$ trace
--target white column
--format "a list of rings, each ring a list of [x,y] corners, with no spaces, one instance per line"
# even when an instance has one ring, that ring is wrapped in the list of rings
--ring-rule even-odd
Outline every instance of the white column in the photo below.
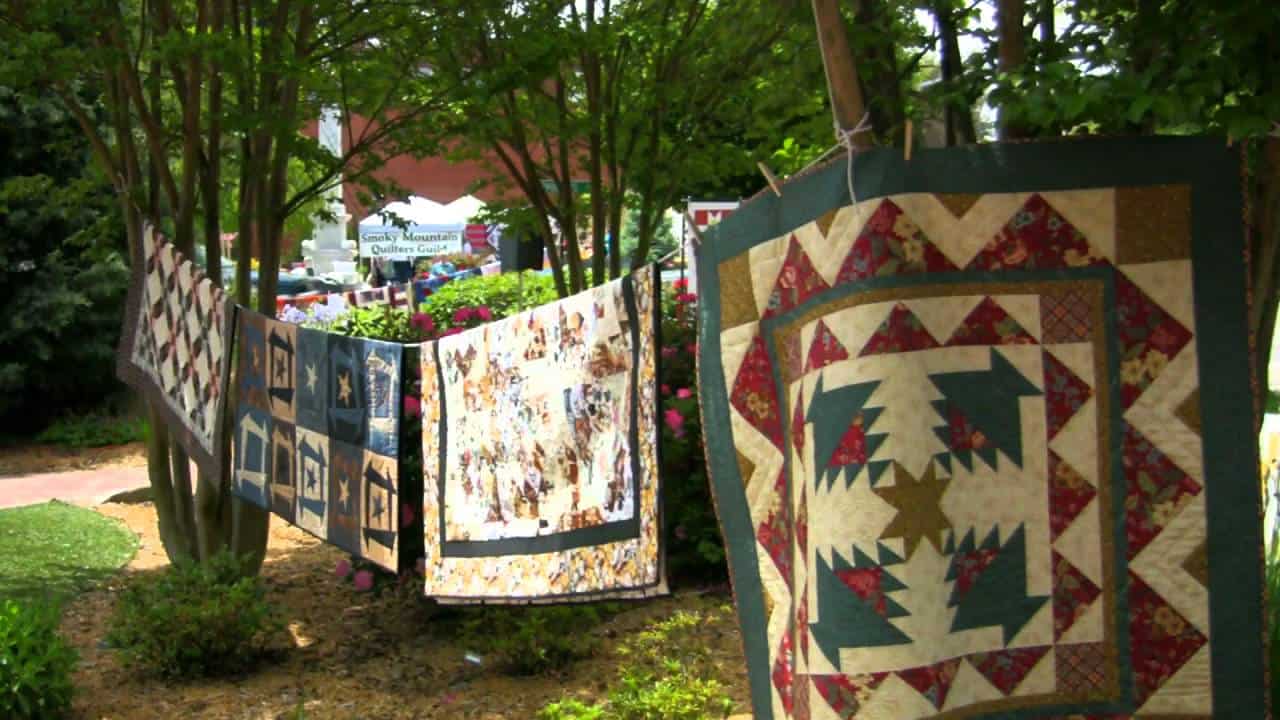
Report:
[[[337,217],[336,221],[326,220],[317,215],[314,219],[314,232],[310,243],[304,243],[304,252],[317,274],[332,272],[334,261],[352,261],[355,253],[347,247],[346,228],[350,218],[345,209],[342,184],[340,180],[337,185],[325,192],[326,207]],[[341,117],[337,108],[328,107],[321,111],[318,136],[319,144],[336,157],[342,157],[342,132]]]

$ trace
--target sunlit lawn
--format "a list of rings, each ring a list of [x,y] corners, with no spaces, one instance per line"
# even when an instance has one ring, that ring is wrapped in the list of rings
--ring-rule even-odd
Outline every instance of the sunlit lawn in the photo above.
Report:
[[[128,562],[137,551],[137,538],[120,523],[90,510],[55,501],[47,504],[0,510],[0,599],[11,598],[56,602],[105,578]]]

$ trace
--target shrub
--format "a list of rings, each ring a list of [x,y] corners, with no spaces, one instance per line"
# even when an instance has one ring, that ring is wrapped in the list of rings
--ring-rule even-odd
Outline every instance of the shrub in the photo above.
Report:
[[[523,295],[521,291],[519,275],[514,273],[466,278],[448,283],[437,290],[419,305],[419,310],[429,315],[437,326],[442,330],[457,326],[453,317],[462,308],[489,307],[494,319],[499,319],[533,307],[555,301],[557,297],[553,279],[549,276],[526,272],[523,281]]]
[[[140,418],[114,417],[97,414],[72,415],[56,420],[36,437],[37,442],[53,444],[74,448],[86,448],[119,445],[145,440],[147,430],[147,422]]]
[[[282,628],[277,611],[266,599],[264,582],[258,577],[244,577],[242,562],[226,551],[201,564],[181,560],[158,576],[133,585],[124,592],[109,623],[107,641],[119,650],[125,665],[162,677],[188,677],[230,674],[244,670],[264,655],[269,638]]]
[[[466,646],[487,655],[492,655],[499,665],[516,675],[532,675],[559,669],[594,652],[599,644],[598,638],[586,631],[601,621],[604,615],[615,610],[612,605],[568,605],[543,607],[484,607],[470,611],[461,624],[460,638]]]
[[[668,517],[665,529],[667,544],[669,574],[674,583],[682,579],[721,580],[727,577],[723,540],[714,510],[706,469],[697,393],[696,360],[696,333],[697,297],[687,292],[683,283],[677,282],[663,291],[662,340],[660,371],[663,415],[661,430],[663,434],[662,468],[664,507]]]
[[[546,705],[538,715],[539,720],[707,720],[726,717],[734,707],[718,681],[704,677],[711,669],[708,652],[698,644],[696,634],[691,631],[708,620],[700,614],[680,611],[669,618],[656,623],[618,648],[619,653],[627,662],[604,703],[588,705],[572,698]]]
[[[0,87],[0,148],[5,148],[5,161],[0,170],[0,305],[7,310],[0,319],[0,432],[29,433],[68,408],[88,409],[123,387],[114,377],[114,353],[121,326],[128,271],[122,255],[126,246],[117,201],[106,180],[93,169],[86,139],[52,94],[10,92]]]
[[[58,611],[49,604],[23,605],[11,600],[0,603],[0,717],[20,719],[37,719],[61,717],[70,708],[73,689],[71,676],[78,660],[77,652],[58,633]]]

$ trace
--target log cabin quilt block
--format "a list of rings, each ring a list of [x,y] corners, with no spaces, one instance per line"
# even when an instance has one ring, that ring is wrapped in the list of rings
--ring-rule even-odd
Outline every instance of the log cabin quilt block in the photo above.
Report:
[[[909,165],[892,150],[860,154],[853,169],[858,201],[850,204],[845,160],[788,183],[781,198],[761,197],[712,230],[700,249],[700,396],[712,482],[729,552],[757,719],[1261,717],[1265,711],[1260,533],[1246,325],[1245,267],[1239,164],[1218,141],[1163,138],[981,147],[920,152]]]
[[[656,269],[647,266],[627,277],[529,311],[424,345],[421,350],[422,376],[426,593],[444,602],[525,603],[649,596],[665,592],[662,558],[657,413],[658,302]]]
[[[232,491],[335,546],[393,571],[401,569],[399,548],[401,479],[399,443],[403,345],[342,336],[278,321],[241,307],[239,311],[238,387]]]
[[[226,302],[225,292],[149,224],[143,227],[141,247],[135,250],[132,282],[127,294],[125,322],[117,354],[117,374],[124,382],[151,399],[175,439],[203,471],[217,478],[224,463],[222,420],[226,399],[234,306]]]

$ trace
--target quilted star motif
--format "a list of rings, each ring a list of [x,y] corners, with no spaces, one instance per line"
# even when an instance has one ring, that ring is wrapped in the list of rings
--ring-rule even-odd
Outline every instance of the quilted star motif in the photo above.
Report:
[[[310,364],[306,366],[305,371],[307,376],[306,383],[309,392],[314,393],[315,391],[315,387],[318,381],[318,373],[314,364]]]
[[[877,487],[873,490],[886,502],[899,511],[890,524],[882,533],[880,539],[900,538],[904,540],[906,557],[911,558],[922,539],[927,539],[940,554],[943,547],[943,532],[953,527],[940,506],[951,479],[936,477],[935,466],[931,463],[921,478],[917,479],[900,464],[895,462],[894,467],[895,484],[890,487]]]
[[[350,404],[352,392],[351,381],[351,377],[349,371],[345,371],[339,375],[339,385],[338,396],[341,402],[345,404]]]

